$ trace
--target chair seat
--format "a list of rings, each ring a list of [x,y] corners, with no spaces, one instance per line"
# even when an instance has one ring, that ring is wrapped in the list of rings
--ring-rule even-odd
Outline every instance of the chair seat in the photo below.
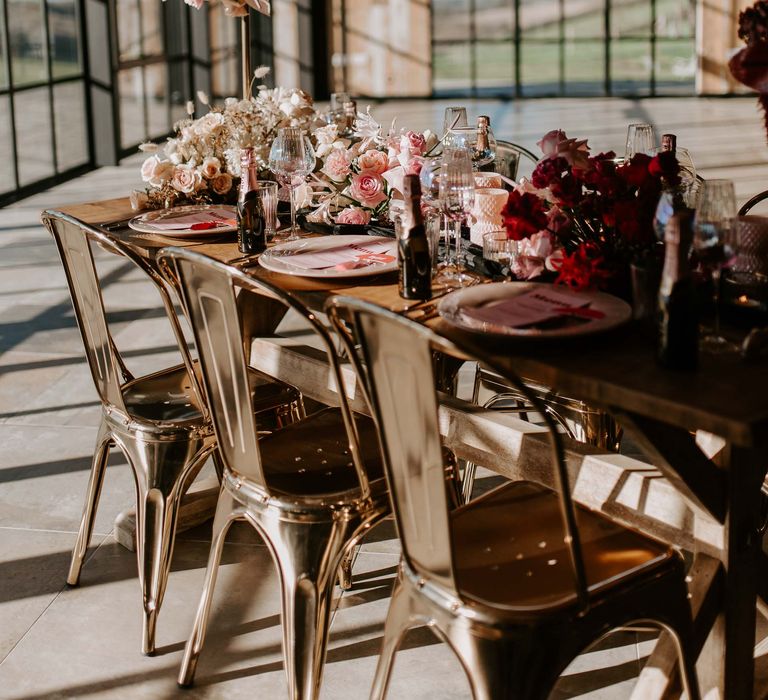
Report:
[[[451,521],[458,591],[469,603],[474,602],[493,608],[528,612],[560,609],[576,602],[573,571],[564,538],[563,525],[556,493],[531,482],[515,482],[500,487],[452,512]],[[589,594],[594,597],[647,568],[648,572],[680,556],[671,548],[617,524],[595,512],[578,507],[577,516]]]
[[[309,496],[344,492],[359,488],[359,483],[349,450],[349,442],[340,409],[329,407],[259,439],[259,445],[266,478],[270,488],[291,494]],[[368,417],[355,415],[363,461],[366,467],[369,479],[373,481],[384,477],[377,434],[373,421]]]
[[[127,409],[135,418],[155,422],[176,422],[181,423],[200,422],[201,414],[186,367],[182,364],[133,380],[123,386],[123,397]],[[256,413],[298,400],[301,396],[297,389],[283,382],[278,381],[252,368],[247,368],[254,409]]]

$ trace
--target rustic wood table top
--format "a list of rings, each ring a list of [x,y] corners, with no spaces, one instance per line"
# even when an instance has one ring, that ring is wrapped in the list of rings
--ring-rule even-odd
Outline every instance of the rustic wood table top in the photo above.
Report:
[[[648,329],[633,323],[594,337],[553,341],[495,339],[489,336],[476,337],[474,341],[497,350],[499,360],[519,374],[573,397],[614,410],[625,410],[689,430],[705,430],[745,447],[768,444],[768,361],[746,362],[737,356],[701,356],[699,370],[689,373],[669,371],[658,366],[654,359],[655,341]],[[404,312],[415,304],[398,297],[395,276],[391,274],[345,284],[337,280],[317,280],[275,273],[262,268],[255,261],[246,268],[249,275],[267,278],[281,287],[295,292],[313,306],[320,306],[326,297],[336,294],[348,295],[369,301],[396,312]],[[241,258],[233,236],[185,239],[137,233],[124,228],[112,233],[152,260],[160,249],[172,245],[188,247],[228,264]],[[128,219],[132,214],[127,197],[64,208],[65,212],[92,225]],[[426,322],[446,337],[466,336],[437,317]]]

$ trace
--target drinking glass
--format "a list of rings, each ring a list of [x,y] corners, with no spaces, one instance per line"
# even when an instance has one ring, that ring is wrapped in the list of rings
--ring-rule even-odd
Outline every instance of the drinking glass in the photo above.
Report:
[[[680,147],[676,147],[675,154],[679,167],[679,173],[681,181],[680,186],[683,192],[683,197],[686,205],[694,209],[699,187],[696,175],[696,170],[690,153],[687,149]],[[657,155],[664,151],[662,147],[652,149],[651,155]]]
[[[269,167],[281,185],[288,187],[290,192],[291,226],[287,233],[286,240],[294,240],[298,238],[298,228],[296,224],[296,209],[295,192],[296,188],[305,182],[307,177],[314,169],[316,160],[314,151],[309,140],[299,128],[289,127],[280,129],[272,145],[269,156]]]
[[[517,257],[518,249],[518,242],[514,240],[509,239],[506,229],[499,229],[485,233],[482,238],[483,246],[483,258],[490,261],[496,262],[505,267],[511,267]]]
[[[656,141],[654,131],[652,125],[645,123],[637,123],[628,125],[626,141],[625,160],[630,160],[635,154],[640,153],[651,155],[656,147]]]
[[[448,261],[447,267],[443,270],[442,278],[446,281],[462,287],[472,281],[464,269],[461,253],[461,226],[472,208],[474,201],[474,180],[471,155],[469,149],[457,148],[445,148],[440,174],[439,189],[440,205],[453,230],[454,254]],[[449,239],[446,250],[450,251],[451,247]]]
[[[701,196],[694,220],[694,234],[693,247],[701,264],[711,271],[713,284],[714,320],[712,331],[701,338],[700,347],[702,351],[712,353],[734,352],[738,347],[723,337],[720,331],[720,313],[719,309],[722,266],[734,257],[735,251],[732,238],[732,226],[736,213],[736,202],[733,182],[729,180],[705,180],[702,186]]]
[[[444,144],[446,149],[465,149],[470,153],[473,169],[477,170],[495,159],[497,143],[494,136],[489,126],[487,136],[487,147],[481,150],[477,149],[478,137],[478,132],[476,127],[467,127],[456,127],[449,130],[445,137]]]
[[[337,92],[331,94],[329,107],[331,112],[343,111],[344,104],[352,100],[353,99],[350,93],[346,92]]]
[[[445,108],[442,133],[444,135],[448,133],[452,128],[468,126],[467,112],[465,107],[455,106]]]
[[[267,240],[271,240],[274,236],[276,231],[277,217],[278,187],[276,182],[265,180],[257,180],[252,189],[256,191],[263,208],[266,224],[266,234]]]

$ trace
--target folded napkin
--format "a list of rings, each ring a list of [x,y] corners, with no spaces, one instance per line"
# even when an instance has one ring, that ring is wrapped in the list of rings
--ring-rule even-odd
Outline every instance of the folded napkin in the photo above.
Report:
[[[337,245],[319,250],[311,250],[307,252],[296,252],[290,250],[280,257],[282,261],[292,266],[307,270],[314,270],[334,268],[344,270],[373,265],[381,265],[393,262],[396,258],[394,254],[394,241],[384,241],[358,244],[346,243],[342,240]]]
[[[589,308],[590,303],[577,293],[551,288],[533,290],[508,299],[491,302],[481,306],[469,306],[462,308],[462,314],[470,318],[487,323],[515,328],[520,328],[537,325],[557,317],[572,317],[588,320],[604,318],[605,313]]]
[[[159,231],[179,231],[194,230],[194,228],[208,228],[235,224],[234,213],[231,209],[223,208],[213,208],[191,213],[165,216],[161,219],[146,222],[153,228]]]

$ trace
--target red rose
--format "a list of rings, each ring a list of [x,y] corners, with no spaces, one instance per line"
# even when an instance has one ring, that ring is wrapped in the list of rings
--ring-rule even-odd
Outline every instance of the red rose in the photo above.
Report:
[[[536,195],[528,192],[522,194],[515,190],[510,193],[506,206],[502,213],[504,224],[507,230],[508,239],[519,240],[529,237],[535,233],[547,228],[548,218],[544,206],[544,201]]]

